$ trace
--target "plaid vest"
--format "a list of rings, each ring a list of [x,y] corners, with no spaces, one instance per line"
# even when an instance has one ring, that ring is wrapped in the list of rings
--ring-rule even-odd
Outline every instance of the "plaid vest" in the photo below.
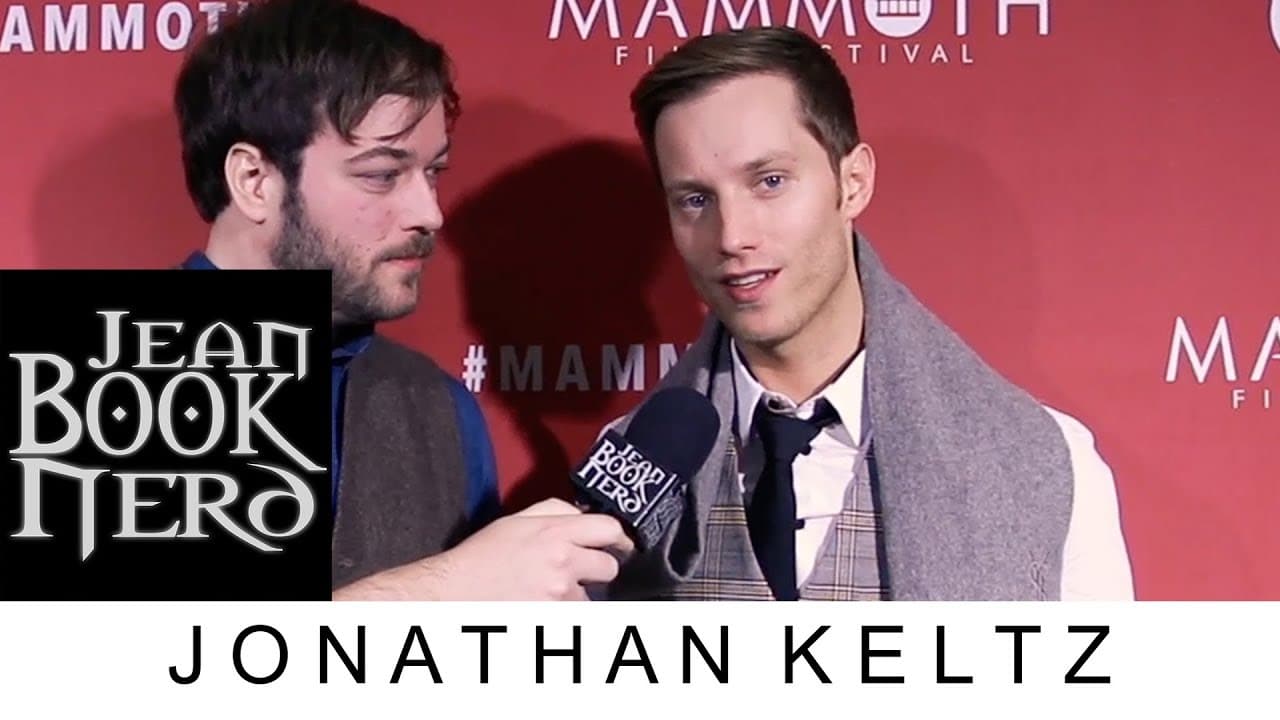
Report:
[[[874,446],[868,439],[860,449],[856,471],[845,492],[841,511],[832,520],[811,572],[798,589],[801,600],[824,601],[880,600],[889,598],[883,566],[883,532],[876,500]],[[679,600],[773,600],[772,594],[755,557],[748,531],[744,497],[738,478],[738,446],[734,441],[727,448],[717,496],[711,507],[706,530],[708,551],[703,562],[688,580],[675,588],[664,598]]]

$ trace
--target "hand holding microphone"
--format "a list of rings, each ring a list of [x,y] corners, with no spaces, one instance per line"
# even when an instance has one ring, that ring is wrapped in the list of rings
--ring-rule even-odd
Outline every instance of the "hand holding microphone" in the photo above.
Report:
[[[627,557],[635,547],[618,520],[602,514],[585,514],[570,504],[557,499],[547,499],[517,513],[499,519],[435,561],[448,581],[440,599],[586,600],[583,585],[610,582],[619,571],[618,557]]]
[[[624,435],[607,429],[572,475],[581,508],[557,499],[544,500],[520,512],[500,518],[449,551],[370,576],[335,592],[334,600],[585,600],[589,586],[594,596],[617,577],[621,565],[637,552],[651,551],[685,510],[688,483],[710,454],[719,430],[719,416],[706,398],[689,388],[672,388],[657,392],[637,411]]]
[[[685,510],[688,482],[710,455],[719,431],[719,417],[707,398],[689,388],[671,388],[654,393],[636,412],[624,435],[606,429],[576,468],[572,480],[577,490],[577,507],[558,500],[546,500],[512,516],[499,520],[448,554],[457,578],[469,578],[467,585],[452,584],[459,590],[511,598],[577,600],[602,597],[605,586],[617,577],[620,569],[636,552],[651,551]],[[498,573],[485,571],[497,567]]]
[[[334,592],[333,600],[425,600],[448,601],[489,600],[586,600],[584,585],[609,582],[618,574],[618,557],[628,556],[635,547],[618,520],[603,514],[586,514],[563,500],[549,499],[496,520],[451,550],[372,575]]]

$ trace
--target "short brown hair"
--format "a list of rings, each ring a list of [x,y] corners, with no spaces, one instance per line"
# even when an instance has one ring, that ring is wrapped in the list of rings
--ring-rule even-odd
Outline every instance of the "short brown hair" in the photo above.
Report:
[[[353,0],[263,0],[252,3],[218,30],[201,38],[184,62],[175,85],[174,102],[182,143],[182,155],[188,189],[202,218],[211,222],[229,204],[229,192],[223,176],[225,156],[233,144],[243,141],[255,145],[280,170],[291,187],[299,180],[301,152],[328,123],[347,142],[376,101],[384,95],[407,96],[415,102],[415,124],[438,102],[442,102],[450,126],[461,111],[453,80],[450,59],[441,45],[426,38],[401,21]]]
[[[790,80],[795,90],[805,126],[825,149],[834,169],[838,169],[840,160],[858,145],[859,139],[852,94],[847,81],[829,52],[814,40],[800,31],[785,27],[756,27],[746,29],[720,32],[696,38],[666,55],[639,80],[631,95],[631,105],[636,127],[655,173],[658,167],[654,143],[654,131],[659,115],[670,105],[692,98],[725,80],[760,73],[780,75]]]

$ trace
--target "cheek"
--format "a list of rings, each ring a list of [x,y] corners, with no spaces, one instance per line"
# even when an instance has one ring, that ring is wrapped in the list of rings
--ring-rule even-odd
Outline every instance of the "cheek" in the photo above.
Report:
[[[394,215],[389,206],[389,202],[368,202],[354,209],[353,213],[347,221],[349,237],[357,242],[362,248],[373,249],[391,235]]]
[[[676,250],[687,265],[693,268],[700,268],[706,263],[706,233],[698,228],[696,224],[686,222],[672,225],[672,235]]]
[[[330,239],[335,241],[349,253],[355,250],[357,255],[364,255],[382,239],[388,236],[394,218],[392,197],[372,194],[352,184],[348,179],[341,177],[316,178],[309,188],[304,180],[303,188],[309,216]]]
[[[362,265],[371,263],[391,234],[393,214],[384,207],[374,202],[351,204],[347,213],[328,212],[328,223],[324,226],[331,242],[337,243],[340,252],[356,264]]]
[[[815,274],[834,269],[828,266],[839,262],[841,251],[840,245],[844,234],[841,228],[841,219],[832,198],[827,193],[796,193],[790,202],[780,205],[770,215],[777,223],[772,236],[792,246],[790,254],[793,258],[805,260],[814,267],[808,269]]]

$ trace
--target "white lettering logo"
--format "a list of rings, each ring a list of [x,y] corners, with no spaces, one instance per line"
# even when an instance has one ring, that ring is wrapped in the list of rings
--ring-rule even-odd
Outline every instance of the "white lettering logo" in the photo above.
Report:
[[[306,378],[310,329],[272,322],[256,322],[258,361],[251,364],[244,335],[225,323],[212,323],[199,334],[190,353],[178,353],[173,341],[181,339],[184,322],[132,320],[124,310],[98,311],[103,320],[103,352],[78,369],[69,359],[50,353],[9,353],[9,358],[19,364],[18,396],[19,444],[9,454],[22,468],[22,527],[10,537],[26,539],[52,538],[43,523],[42,501],[48,485],[71,480],[80,486],[80,559],[87,560],[94,553],[100,532],[96,526],[98,491],[118,481],[121,496],[119,529],[111,538],[207,538],[207,519],[248,546],[263,552],[279,552],[283,547],[270,541],[299,535],[317,515],[317,500],[304,479],[291,470],[255,461],[245,465],[278,478],[285,487],[272,489],[259,479],[245,483],[218,471],[133,471],[74,465],[58,458],[79,449],[86,438],[99,456],[128,459],[149,444],[161,444],[167,453],[187,458],[207,455],[228,435],[236,442],[223,456],[257,458],[264,440],[306,473],[321,473],[326,469],[288,441],[266,413],[280,405],[270,399],[284,384]],[[182,495],[184,512],[163,530],[139,530],[138,511],[159,505],[165,490]],[[289,528],[275,531],[267,523],[267,506],[292,502],[297,517]],[[247,499],[248,529],[222,508],[242,498],[242,487],[254,491]],[[157,370],[177,370],[156,394],[143,379]],[[221,367],[231,382],[222,387],[203,371]],[[70,392],[78,379],[89,386],[87,394]],[[148,485],[142,498],[138,489],[143,480]],[[47,432],[53,418],[54,436]]]
[[[594,491],[597,495],[628,516],[637,524],[657,505],[659,500],[676,481],[677,477],[648,459],[641,450],[614,433],[606,433],[577,473],[584,487]]]
[[[864,6],[868,21],[876,31],[887,37],[899,38],[911,36],[923,29],[930,19],[932,11],[932,0],[865,0]]]
[[[1280,0],[1272,0],[1270,16],[1270,25],[1273,38],[1278,50],[1280,50]]]
[[[249,0],[174,0],[162,3],[153,0],[149,2],[104,2],[91,7],[89,3],[61,4],[9,4],[7,8],[0,8],[0,55],[43,53],[48,54],[138,52],[154,47],[173,52],[184,50],[204,31],[216,33],[225,14],[242,12],[250,6]]]
[[[556,0],[551,4],[547,38],[555,42],[611,39],[614,66],[635,63],[652,65],[694,34],[706,35],[718,30],[780,25],[805,31],[816,37],[826,51],[850,64],[974,65],[974,44],[968,40],[973,30],[987,28],[998,36],[1050,35],[1050,0],[795,0]],[[927,42],[917,39],[927,27],[936,38]]]
[[[1238,365],[1236,349],[1240,346],[1239,341],[1233,342],[1232,331],[1227,316],[1220,316],[1209,333],[1194,334],[1185,319],[1179,316],[1175,319],[1165,371],[1165,383],[1178,382],[1180,366],[1189,365],[1196,383],[1203,385],[1215,379],[1214,367],[1220,368],[1221,380],[1232,385],[1230,403],[1235,410],[1251,406],[1261,410],[1269,410],[1273,407],[1272,394],[1273,387],[1269,383],[1268,371],[1276,364],[1280,364],[1280,316],[1271,317],[1262,333],[1257,353],[1245,356],[1242,360],[1253,359],[1251,365]],[[1243,376],[1241,371],[1251,367],[1248,376]]]

